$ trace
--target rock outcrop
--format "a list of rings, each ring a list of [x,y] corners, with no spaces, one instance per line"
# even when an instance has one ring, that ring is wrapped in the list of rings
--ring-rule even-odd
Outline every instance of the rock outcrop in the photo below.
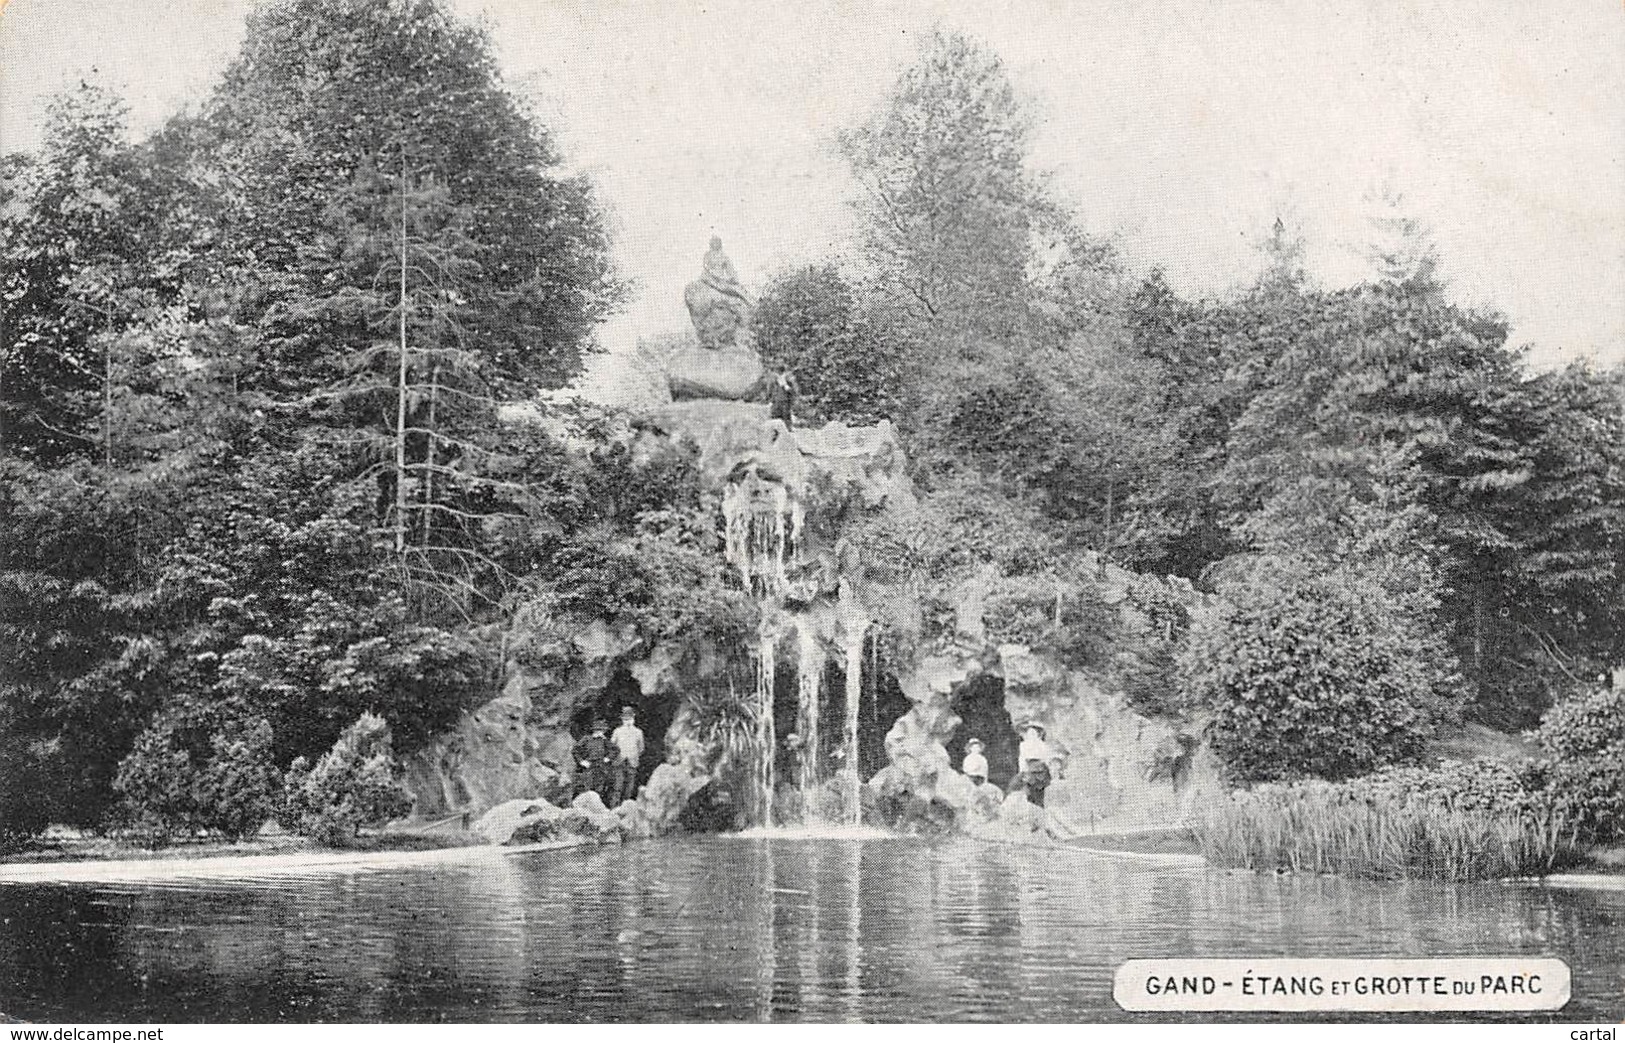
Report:
[[[887,733],[886,747],[891,763],[871,781],[901,814],[905,798],[944,805],[965,823],[997,817],[1019,833],[1043,824],[1062,835],[1130,831],[1178,826],[1204,801],[1223,794],[1217,759],[1202,740],[1203,720],[1141,708],[1102,671],[1071,669],[1020,644],[996,644],[986,640],[985,629],[962,618],[957,626],[957,643],[950,650],[925,656],[897,679],[912,706]],[[982,677],[998,679],[1003,708],[1015,728],[1032,721],[1045,727],[1052,775],[1043,816],[1018,792],[1004,798],[996,786],[975,787],[950,765],[946,745],[963,724],[953,705],[968,683]],[[1138,615],[1124,593],[1134,587],[1180,603],[1190,612],[1208,611],[1208,599],[1181,582],[1142,576],[1109,565],[1099,568],[1107,589],[1106,596],[1117,608],[1123,642],[1154,641],[1153,622]],[[960,607],[961,615],[980,600],[967,590]]]
[[[478,812],[510,801],[567,795],[571,743],[566,720],[540,712],[531,697],[532,683],[523,673],[513,671],[498,697],[463,715],[454,730],[435,737],[426,748],[404,759],[405,781],[416,800],[414,818],[429,821],[462,811]]]
[[[934,577],[929,606],[915,580],[864,561],[875,543],[852,535],[871,522],[881,526],[880,543],[908,543],[923,516],[892,426],[795,428],[747,397],[762,368],[749,343],[750,302],[716,241],[685,297],[697,338],[664,360],[673,400],[650,400],[616,429],[622,451],[647,461],[694,444],[704,493],[720,505],[726,565],[759,607],[759,634],[725,648],[704,637],[643,634],[599,621],[512,620],[502,691],[408,761],[407,780],[417,798],[416,819],[483,813],[480,830],[496,843],[564,834],[629,837],[811,817],[851,823],[857,813],[931,829],[1109,831],[1173,826],[1218,785],[1216,763],[1201,741],[1201,724],[1131,690],[1136,670],[1167,675],[1170,618],[1205,611],[1205,599],[1184,582],[1136,575],[1086,556],[1067,596],[1057,570],[1006,575],[990,562]],[[573,788],[572,721],[604,698],[614,679],[668,710],[664,758],[633,801],[611,810],[581,797],[565,808]],[[961,714],[972,687],[996,693],[998,717],[981,708],[978,728],[1042,724],[1053,756],[1045,809],[990,783],[978,786],[958,772],[948,751],[963,737]],[[1059,632],[1066,596],[1094,599],[1076,610],[1110,618],[1110,655],[1079,656],[1042,635]],[[544,408],[517,406],[502,413],[507,423],[541,425],[562,441],[574,436]],[[734,732],[724,741],[695,693],[730,693]],[[882,675],[896,696],[875,724]],[[874,771],[876,731],[883,729],[885,764]],[[742,664],[755,675],[756,691],[739,691]],[[757,731],[742,740],[736,716],[744,712]],[[780,717],[795,723],[796,744],[786,745]],[[824,677],[843,675],[845,690],[825,690]],[[1161,654],[1160,665],[1139,662],[1149,650]]]

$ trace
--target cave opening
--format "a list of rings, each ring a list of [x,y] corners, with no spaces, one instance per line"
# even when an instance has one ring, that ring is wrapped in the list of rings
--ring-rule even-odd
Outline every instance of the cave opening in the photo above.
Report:
[[[983,674],[968,680],[954,692],[951,708],[963,721],[945,745],[953,767],[958,771],[965,755],[965,746],[971,738],[981,738],[988,764],[989,780],[1007,791],[1019,768],[1019,737],[1014,723],[1005,706],[1004,684],[1002,678]]]
[[[621,708],[629,705],[635,711],[635,722],[644,733],[645,749],[635,777],[635,786],[642,786],[666,757],[666,735],[676,714],[678,699],[674,696],[646,696],[628,668],[619,665],[612,674],[609,681],[594,698],[577,707],[572,715],[571,734],[576,741],[589,734],[594,718],[600,718],[606,723],[609,734],[619,725]]]

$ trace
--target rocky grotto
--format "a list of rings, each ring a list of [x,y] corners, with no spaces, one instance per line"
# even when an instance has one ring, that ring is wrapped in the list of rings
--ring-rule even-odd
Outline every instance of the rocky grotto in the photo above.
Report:
[[[891,425],[798,427],[770,415],[764,366],[749,340],[749,300],[715,239],[685,297],[698,339],[665,359],[653,394],[631,410],[620,436],[633,454],[660,455],[691,439],[706,483],[719,498],[727,567],[762,608],[755,641],[740,649],[691,634],[661,640],[593,620],[565,635],[563,655],[509,658],[500,691],[406,762],[418,823],[460,816],[493,843],[523,842],[564,835],[610,841],[690,829],[863,825],[1026,838],[1176,827],[1203,798],[1221,793],[1216,760],[1200,739],[1202,723],[1146,698],[1134,681],[1168,659],[1181,631],[1209,602],[1184,581],[1134,574],[1091,557],[1087,605],[1057,583],[1052,598],[1041,580],[986,567],[933,596],[872,558],[859,532],[879,517],[908,517],[917,499]],[[635,706],[649,741],[635,798],[611,810],[591,791],[575,797],[573,745],[590,720],[620,705]],[[1106,645],[1083,658],[1012,641],[990,620],[1014,589],[1061,631],[1073,613],[1090,611]],[[1052,779],[1043,813],[1007,787],[1016,765],[1017,728],[1032,721],[1046,729]],[[956,769],[973,734],[987,745],[990,781],[978,787]],[[943,622],[927,640],[906,640],[933,611]],[[515,408],[508,423],[547,423],[537,411]],[[730,726],[718,725],[718,691],[735,710]],[[528,622],[511,620],[511,645],[524,646]]]

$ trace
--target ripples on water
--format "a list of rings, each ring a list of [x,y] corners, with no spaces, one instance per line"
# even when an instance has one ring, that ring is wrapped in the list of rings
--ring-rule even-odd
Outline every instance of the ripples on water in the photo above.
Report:
[[[1564,957],[1574,970],[1574,996],[1562,1020],[1619,1020],[1625,1010],[1625,892],[1494,885],[1376,884],[1327,878],[1232,874],[1061,849],[1003,847],[964,841],[712,838],[283,877],[106,884],[0,884],[0,1012],[31,1020],[210,1021],[695,1021],[801,1021],[1125,1020],[1109,996],[1112,971],[1125,958],[1154,956],[1423,956],[1541,954]]]

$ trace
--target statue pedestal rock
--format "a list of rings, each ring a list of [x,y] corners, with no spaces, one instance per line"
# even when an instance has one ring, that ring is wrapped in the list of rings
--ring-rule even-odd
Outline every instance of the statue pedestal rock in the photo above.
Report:
[[[749,301],[719,238],[713,238],[703,262],[701,277],[687,286],[684,297],[699,343],[675,352],[666,362],[667,382],[674,400],[701,398],[741,400],[757,389],[764,373],[760,357],[749,344]]]

